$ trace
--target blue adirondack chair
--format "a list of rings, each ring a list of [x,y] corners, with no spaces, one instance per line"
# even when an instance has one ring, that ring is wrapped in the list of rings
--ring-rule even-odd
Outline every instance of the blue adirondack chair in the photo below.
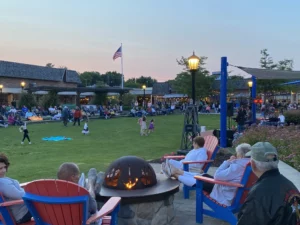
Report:
[[[184,171],[189,171],[189,164],[204,164],[202,168],[203,172],[206,173],[210,167],[212,162],[213,162],[219,149],[218,143],[218,139],[214,136],[209,135],[204,137],[205,141],[204,148],[206,148],[208,157],[208,159],[204,161],[184,161],[183,163],[183,167]],[[189,199],[189,192],[192,190],[196,190],[196,187],[191,187],[183,184],[183,189],[184,199]],[[163,158],[170,159],[183,159],[186,157],[184,156],[166,156]],[[200,170],[199,173],[201,172]]]
[[[8,208],[10,206],[16,205],[19,204],[24,204],[24,202],[22,199],[18,200],[10,201],[5,201],[5,200],[2,194],[0,192],[0,225],[16,225],[16,223]],[[30,222],[19,224],[22,225],[33,225],[36,223],[33,221],[28,221]]]
[[[50,180],[40,180],[34,181],[25,186],[25,194],[23,199],[29,210],[34,218],[36,225],[84,225],[93,223],[99,219],[103,219],[101,224],[117,225],[117,213],[119,209],[119,203],[121,199],[118,197],[111,197],[97,213],[88,218],[88,200],[89,192],[85,189],[76,184],[67,181],[48,179]],[[111,213],[111,216],[107,216]]]
[[[218,219],[226,221],[232,225],[236,225],[237,219],[234,214],[238,212],[245,200],[251,187],[252,187],[257,180],[256,175],[252,171],[250,163],[248,163],[246,167],[240,183],[236,183],[220,181],[213,179],[205,177],[199,176],[195,176],[196,180],[196,222],[201,224],[203,221],[203,215],[207,215]],[[219,203],[210,197],[209,194],[203,191],[203,182],[207,182],[215,184],[225,185],[226,186],[237,187],[236,195],[230,206],[223,205]],[[203,207],[204,202],[211,210],[205,209]]]

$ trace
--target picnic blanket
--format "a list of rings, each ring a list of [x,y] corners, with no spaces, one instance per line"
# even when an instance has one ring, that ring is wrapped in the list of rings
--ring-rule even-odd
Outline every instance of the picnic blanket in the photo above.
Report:
[[[68,140],[72,140],[72,138],[70,138],[63,136],[52,136],[50,137],[46,137],[42,138],[42,140],[47,141],[61,141]]]

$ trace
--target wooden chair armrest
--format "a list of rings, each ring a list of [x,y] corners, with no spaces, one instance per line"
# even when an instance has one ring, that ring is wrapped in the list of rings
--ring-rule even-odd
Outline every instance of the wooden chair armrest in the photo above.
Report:
[[[18,200],[8,201],[7,201],[0,204],[1,207],[12,206],[13,205],[22,204],[25,202],[21,199]]]
[[[32,181],[28,182],[25,182],[20,184],[20,186],[24,188],[25,186],[31,182]]]
[[[211,178],[200,176],[195,176],[193,177],[197,180],[203,181],[208,183],[217,184],[228,186],[237,187],[243,187],[243,185],[239,183],[228,182],[224,181],[216,180]]]
[[[100,210],[89,218],[86,222],[86,224],[90,224],[103,217],[107,215],[113,211],[117,206],[120,203],[121,199],[120,197],[111,197],[103,206]]]
[[[182,161],[183,164],[198,164],[196,163],[200,164],[212,162],[215,160],[204,160],[202,161]]]
[[[177,156],[164,156],[164,159],[183,159],[186,157],[184,155],[181,155]]]

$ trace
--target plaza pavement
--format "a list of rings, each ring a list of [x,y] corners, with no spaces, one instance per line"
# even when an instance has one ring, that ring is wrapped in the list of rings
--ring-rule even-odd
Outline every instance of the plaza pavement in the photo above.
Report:
[[[176,220],[174,224],[179,225],[197,225],[195,218],[196,213],[195,212],[196,205],[195,196],[195,191],[190,191],[190,199],[183,199],[182,184],[179,192],[175,194],[174,204],[176,217],[175,216]],[[279,165],[279,169],[282,174],[294,183],[300,191],[300,172],[299,172],[285,163],[280,161]],[[226,222],[206,216],[204,215],[203,225],[229,225]],[[151,164],[156,173],[160,173],[161,164]],[[217,168],[215,167],[210,167],[208,173],[212,175],[214,174]]]

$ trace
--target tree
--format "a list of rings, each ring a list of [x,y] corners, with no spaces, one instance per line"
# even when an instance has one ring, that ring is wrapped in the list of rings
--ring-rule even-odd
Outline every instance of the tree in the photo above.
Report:
[[[49,91],[48,94],[44,95],[40,98],[39,103],[41,105],[46,109],[47,109],[51,106],[56,106],[58,103],[58,96],[56,91]]]
[[[291,59],[286,59],[279,61],[277,62],[279,63],[274,63],[272,57],[270,57],[270,55],[267,51],[267,49],[263,49],[260,53],[261,53],[260,66],[264,69],[268,69],[272,70],[274,69],[281,70],[285,70],[292,71],[293,69],[293,60]],[[270,92],[273,93],[277,91],[284,91],[288,88],[286,86],[280,85],[285,82],[287,81],[283,79],[267,79],[263,80],[258,80],[257,83],[258,91],[265,94],[263,95],[266,96],[266,93]],[[266,102],[266,97],[265,100]]]
[[[125,87],[134,88],[140,88],[141,86],[142,85],[136,82],[136,78],[131,78],[127,80],[126,80],[124,84]]]
[[[268,50],[266,49],[264,49],[260,51],[261,55],[260,63],[260,67],[266,69],[274,69],[278,66],[275,64],[274,63],[272,57],[269,56],[271,55],[267,52]]]
[[[31,108],[37,105],[35,97],[32,93],[22,93],[19,103],[19,107],[22,107],[24,105],[30,109],[31,111]]]
[[[66,66],[59,66],[59,69],[69,70],[68,69]]]
[[[91,86],[97,84],[97,82],[103,82],[104,84],[104,79],[99,72],[92,71],[90,72],[86,71],[86,72],[81,73],[79,77],[80,77],[81,81],[84,86]]]
[[[46,67],[53,68],[54,68],[55,65],[51,63],[47,63],[46,66]]]
[[[292,71],[293,69],[293,62],[294,64],[293,60],[289,59],[286,59],[278,61],[277,66],[276,64],[276,69],[279,70],[283,70]]]
[[[142,76],[138,78],[136,78],[136,83],[140,84],[140,88],[142,85],[146,85],[148,87],[153,87],[153,84],[158,82],[157,81],[157,80],[150,77],[151,76],[147,77]]]
[[[208,57],[200,57],[199,69],[196,73],[196,79],[195,84],[196,88],[195,92],[196,98],[203,98],[208,96],[211,95],[212,91],[212,85],[214,78],[213,79],[210,75],[209,77],[209,71],[206,70],[204,66],[206,65],[205,61]],[[187,58],[182,57],[181,59],[176,61],[178,64],[183,66],[184,68],[183,67],[184,72],[182,72],[176,76],[175,80],[173,81],[172,82],[176,91],[191,96],[192,92],[191,87],[192,83],[192,79],[191,74],[187,71],[188,69],[188,64]]]
[[[107,85],[111,87],[116,86],[121,86],[122,78],[122,74],[118,73],[115,71],[110,71],[106,72],[106,73],[102,75],[103,79],[103,80]]]

